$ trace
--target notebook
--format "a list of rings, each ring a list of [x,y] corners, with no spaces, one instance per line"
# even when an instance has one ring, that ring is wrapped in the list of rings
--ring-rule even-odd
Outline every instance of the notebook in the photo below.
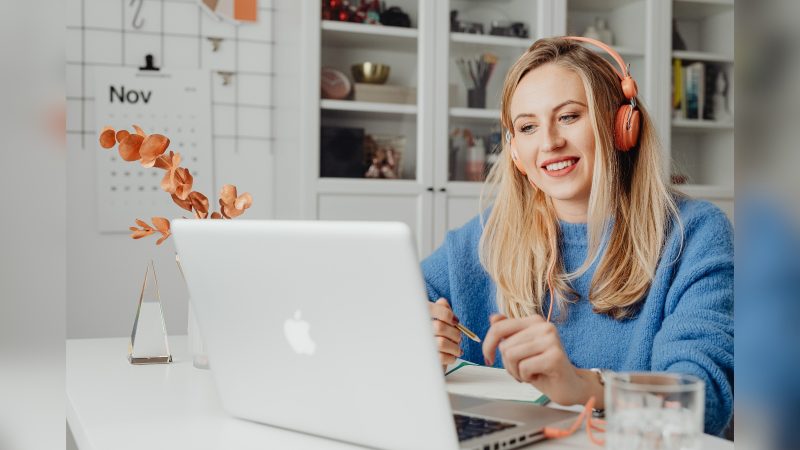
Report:
[[[478,365],[467,361],[460,360],[448,367],[446,374],[446,385],[448,393],[497,400],[509,400],[533,403],[539,405],[545,405],[550,402],[549,398],[530,384],[518,382],[504,369]]]

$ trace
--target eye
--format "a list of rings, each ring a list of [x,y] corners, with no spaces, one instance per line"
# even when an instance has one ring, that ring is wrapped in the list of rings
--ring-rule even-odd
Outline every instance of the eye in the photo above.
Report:
[[[523,133],[529,134],[535,131],[536,131],[537,126],[533,124],[525,124],[520,127],[519,131]]]
[[[580,116],[577,114],[571,113],[569,114],[565,114],[559,117],[559,120],[563,123],[570,123],[575,121]]]

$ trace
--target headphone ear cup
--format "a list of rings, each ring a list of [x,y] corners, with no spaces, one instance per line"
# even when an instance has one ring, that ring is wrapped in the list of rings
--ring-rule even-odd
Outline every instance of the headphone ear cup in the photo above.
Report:
[[[615,147],[621,151],[628,151],[637,145],[639,136],[641,119],[639,110],[630,104],[622,105],[618,110],[615,117],[614,134]]]

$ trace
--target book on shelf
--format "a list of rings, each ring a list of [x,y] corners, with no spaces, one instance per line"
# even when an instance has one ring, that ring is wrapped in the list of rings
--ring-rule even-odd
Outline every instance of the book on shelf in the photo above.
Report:
[[[673,118],[681,118],[684,100],[683,93],[683,67],[682,60],[678,58],[673,59],[672,74],[672,93],[673,99],[672,104]]]
[[[729,110],[728,101],[728,77],[725,65],[705,62],[694,62],[687,64],[679,58],[674,58],[672,68],[672,117],[676,119],[717,121],[724,122],[732,120],[732,115]]]
[[[354,90],[354,100],[357,101],[386,103],[409,104],[416,104],[416,88],[407,86],[391,85],[380,85],[364,83],[355,83]]]
[[[705,94],[704,90],[705,78],[705,64],[701,62],[694,62],[684,67],[685,73],[684,85],[685,111],[684,119],[702,119],[702,112],[704,109],[704,100]]]

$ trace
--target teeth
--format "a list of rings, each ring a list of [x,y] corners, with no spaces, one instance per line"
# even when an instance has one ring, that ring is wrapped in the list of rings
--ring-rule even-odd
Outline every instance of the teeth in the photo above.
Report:
[[[546,166],[546,170],[550,171],[554,171],[563,169],[572,165],[577,161],[575,160],[567,160],[559,162],[550,164]]]

